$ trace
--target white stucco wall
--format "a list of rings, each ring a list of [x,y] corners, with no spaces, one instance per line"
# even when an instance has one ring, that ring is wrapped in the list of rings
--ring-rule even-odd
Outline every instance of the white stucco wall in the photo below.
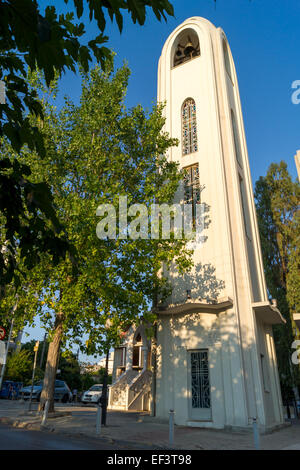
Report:
[[[227,425],[247,426],[247,415],[245,407],[243,383],[241,379],[241,365],[235,338],[234,329],[227,328],[229,317],[224,313],[219,315],[209,314],[180,315],[175,317],[168,316],[161,318],[158,330],[158,356],[159,354],[157,381],[157,415],[163,417],[168,418],[169,409],[175,409],[175,423],[183,425],[191,423],[194,419],[193,415],[189,409],[188,399],[190,392],[188,373],[189,350],[208,349],[209,361],[209,370],[211,386],[211,405],[212,413],[211,420],[207,420],[206,425],[217,428],[222,428]]]

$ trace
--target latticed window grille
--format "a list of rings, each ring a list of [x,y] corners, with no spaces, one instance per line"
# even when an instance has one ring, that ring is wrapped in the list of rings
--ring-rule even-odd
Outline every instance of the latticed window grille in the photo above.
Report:
[[[192,204],[192,211],[193,225],[195,223],[197,212],[196,213],[197,205],[201,203],[201,193],[199,172],[199,168],[198,164],[196,164],[191,166],[184,169],[184,200],[185,204]]]
[[[211,404],[210,393],[209,368],[208,359],[208,350],[200,350],[199,351],[191,352],[191,381],[192,403],[192,408],[210,408]]]
[[[196,105],[194,99],[188,98],[184,103],[182,107],[182,154],[187,155],[198,151],[197,131],[196,112]]]

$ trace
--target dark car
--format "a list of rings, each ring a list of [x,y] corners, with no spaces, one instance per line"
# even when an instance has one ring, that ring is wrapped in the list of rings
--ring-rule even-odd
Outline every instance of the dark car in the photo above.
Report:
[[[54,400],[60,400],[64,403],[72,400],[72,394],[68,386],[65,381],[59,380],[55,380]],[[38,400],[39,402],[43,386],[43,381],[38,381],[40,382],[35,383],[33,388],[32,395],[32,399]],[[20,390],[21,396],[25,400],[30,398],[31,391],[32,385],[24,387]]]

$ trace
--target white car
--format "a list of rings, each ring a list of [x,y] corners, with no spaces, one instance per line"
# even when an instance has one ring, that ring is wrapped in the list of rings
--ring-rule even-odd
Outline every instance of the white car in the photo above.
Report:
[[[91,403],[98,404],[102,394],[103,385],[101,384],[96,384],[92,386],[88,391],[84,392],[81,398],[81,402],[84,403]]]

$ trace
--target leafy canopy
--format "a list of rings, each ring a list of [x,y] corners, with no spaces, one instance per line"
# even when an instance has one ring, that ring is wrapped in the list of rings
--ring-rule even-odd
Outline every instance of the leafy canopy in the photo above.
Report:
[[[256,209],[258,221],[267,286],[270,296],[277,299],[279,309],[286,319],[286,325],[274,325],[274,334],[283,395],[287,398],[291,389],[296,383],[300,384],[299,369],[290,363],[291,347],[294,337],[293,312],[299,311],[300,305],[300,224],[299,216],[300,190],[299,182],[294,182],[288,172],[286,163],[282,161],[278,164],[271,164],[265,177],[260,177],[255,186]]]
[[[31,126],[28,117],[24,117],[25,108],[35,115],[41,114],[42,110],[35,90],[30,90],[26,81],[28,67],[33,71],[36,67],[43,72],[47,85],[55,78],[56,71],[60,75],[67,70],[75,71],[78,64],[86,73],[93,58],[104,67],[106,61],[110,56],[110,50],[103,45],[109,38],[103,34],[106,28],[106,12],[111,20],[115,19],[121,33],[123,25],[123,12],[128,12],[131,16],[133,22],[143,25],[146,18],[146,7],[150,6],[159,21],[167,15],[173,15],[173,8],[168,0],[142,0],[136,1],[128,0],[87,0],[87,5],[81,0],[64,0],[66,4],[74,3],[73,11],[59,15],[54,6],[47,6],[43,14],[37,0],[3,0],[0,5],[0,80],[4,80],[6,87],[7,103],[0,106],[0,135],[6,135],[10,140],[15,150],[19,151],[25,141],[31,149],[36,147],[40,153],[44,152],[43,143],[37,128]],[[96,21],[100,33],[85,45],[81,41],[85,33],[85,26],[83,22],[76,23],[76,19],[81,19],[86,7],[89,13],[89,19]]]
[[[1,0],[0,5],[0,80],[4,81],[6,90],[6,102],[0,105],[0,148],[3,148],[4,137],[8,140],[17,154],[25,144],[30,151],[36,151],[40,157],[44,158],[46,153],[43,136],[38,125],[30,118],[31,114],[43,120],[43,110],[35,89],[30,87],[26,79],[29,70],[33,71],[37,66],[42,72],[48,86],[53,79],[67,70],[75,71],[79,65],[86,73],[92,60],[96,60],[104,68],[106,63],[111,57],[110,51],[104,45],[108,39],[104,32],[106,28],[106,17],[116,21],[121,32],[123,25],[123,13],[129,13],[133,22],[144,25],[147,7],[151,9],[159,20],[173,14],[173,8],[168,0],[96,0],[87,0],[85,5],[83,0],[65,1],[66,5],[73,3],[70,13],[59,14],[55,6],[47,6],[43,13],[37,0]],[[74,247],[71,246],[57,217],[51,191],[44,181],[33,183],[30,177],[31,171],[25,159],[21,165],[15,157],[13,161],[2,156],[0,163],[0,212],[2,216],[1,222],[5,232],[4,243],[0,252],[0,297],[4,294],[5,286],[13,280],[18,288],[20,281],[17,262],[18,251],[28,270],[40,261],[40,253],[49,253],[53,258],[54,264],[69,253],[74,257]],[[89,19],[97,22],[99,34],[84,45],[85,23],[77,22],[87,10],[89,14]]]

